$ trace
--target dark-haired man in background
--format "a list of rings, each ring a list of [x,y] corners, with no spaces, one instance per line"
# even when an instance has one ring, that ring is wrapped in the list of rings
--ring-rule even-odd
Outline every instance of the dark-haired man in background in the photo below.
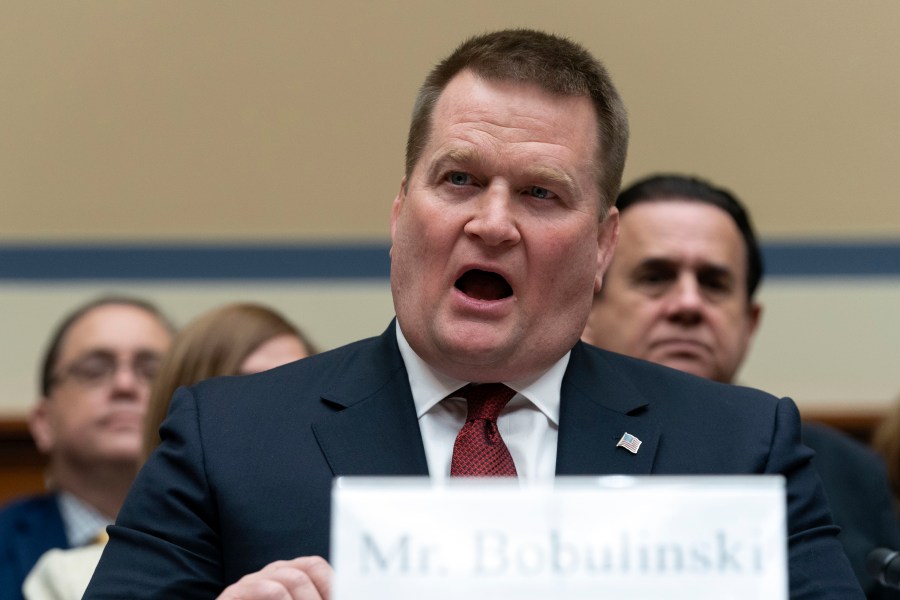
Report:
[[[601,347],[725,383],[733,383],[760,321],[761,307],[755,296],[764,271],[761,254],[747,211],[732,193],[697,178],[679,175],[654,175],[636,182],[621,192],[616,204],[620,214],[620,239],[602,289],[597,295],[582,339]],[[857,576],[870,599],[900,599],[900,593],[881,587],[865,570],[866,555],[877,547],[900,548],[900,532],[893,516],[885,470],[880,460],[868,449],[834,430],[811,424],[803,424],[803,441],[817,452],[814,463],[823,480],[836,523],[842,528],[840,539]]]
[[[839,543],[808,450],[799,444],[799,416],[792,401],[713,382],[607,352],[578,341],[615,244],[619,219],[613,204],[621,178],[629,133],[624,107],[604,67],[582,47],[563,38],[531,30],[508,30],[478,36],[465,42],[430,72],[415,103],[407,146],[406,171],[391,210],[391,285],[396,319],[383,334],[252,377],[207,382],[176,393],[161,432],[162,442],[141,471],[117,521],[85,598],[267,598],[320,599],[329,597],[330,490],[335,475],[426,475],[439,480],[460,474],[514,474],[527,481],[551,481],[555,475],[768,473],[786,476],[790,586],[794,598],[849,600],[862,597]],[[616,446],[625,431],[644,441],[637,455]]]
[[[15,501],[0,511],[0,596],[5,600],[22,598],[22,581],[43,553],[53,548],[73,548],[93,542],[114,519],[137,472],[141,455],[142,427],[152,381],[173,334],[170,324],[153,305],[133,298],[107,297],[83,305],[66,317],[53,334],[42,364],[40,397],[28,421],[38,449],[48,457],[47,477],[50,493]]]

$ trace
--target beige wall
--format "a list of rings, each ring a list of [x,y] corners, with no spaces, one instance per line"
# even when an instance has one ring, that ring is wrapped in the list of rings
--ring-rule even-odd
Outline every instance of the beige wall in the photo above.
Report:
[[[695,171],[732,188],[748,203],[763,238],[900,239],[900,1],[875,0],[861,4],[832,0],[725,2],[718,0],[616,2],[595,0],[567,1],[344,2],[176,0],[80,2],[7,0],[0,7],[0,244],[76,241],[324,241],[387,240],[388,207],[401,178],[406,127],[413,96],[425,71],[466,35],[500,27],[531,26],[566,34],[587,45],[608,64],[630,110],[633,135],[626,180],[657,170]],[[864,401],[885,406],[900,390],[892,357],[898,357],[900,278],[888,281],[775,282],[763,289],[769,312],[743,380],[812,404]],[[274,303],[294,317],[325,347],[381,331],[391,311],[384,283],[191,286],[0,282],[0,413],[21,413],[33,398],[35,361],[52,323],[73,304],[108,289],[136,291],[158,300],[182,322],[220,301],[249,297]]]
[[[406,123],[413,95],[426,69],[466,35],[494,28],[519,25],[542,27],[579,39],[607,62],[630,108],[634,133],[627,178],[662,168],[706,173],[736,189],[749,203],[765,236],[896,236],[900,230],[900,3],[890,0],[857,3],[829,0],[726,2],[718,0],[619,2],[591,0],[561,1],[347,2],[176,0],[78,2],[6,0],[0,8],[0,61],[2,80],[0,119],[0,231],[5,240],[59,239],[386,238],[387,207],[400,181]]]

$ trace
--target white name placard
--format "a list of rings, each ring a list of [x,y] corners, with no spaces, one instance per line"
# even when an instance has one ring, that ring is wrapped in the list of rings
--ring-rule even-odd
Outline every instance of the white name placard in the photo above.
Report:
[[[452,481],[436,484],[425,478],[341,478],[334,483],[331,561],[335,569],[334,596],[337,600],[388,599],[477,600],[489,598],[595,600],[600,597],[657,600],[661,598],[782,600],[788,596],[784,481],[777,476],[678,477],[616,477],[558,478],[553,485],[520,487],[517,483],[491,479]]]

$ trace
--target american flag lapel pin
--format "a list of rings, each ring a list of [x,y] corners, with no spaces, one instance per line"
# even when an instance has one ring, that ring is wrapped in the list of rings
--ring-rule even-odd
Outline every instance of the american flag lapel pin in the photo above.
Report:
[[[616,445],[616,447],[622,447],[629,451],[633,454],[637,454],[641,444],[642,443],[640,439],[627,432],[625,432]]]

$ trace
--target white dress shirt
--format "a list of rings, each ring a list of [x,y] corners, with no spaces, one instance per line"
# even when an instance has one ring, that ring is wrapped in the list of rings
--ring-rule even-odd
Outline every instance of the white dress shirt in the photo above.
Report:
[[[498,429],[513,458],[520,482],[524,484],[551,482],[555,474],[561,382],[571,354],[567,353],[542,375],[525,380],[501,382],[517,392],[498,417]],[[467,416],[467,407],[465,399],[446,397],[471,382],[456,380],[436,371],[412,350],[398,325],[396,329],[398,345],[405,364],[421,430],[429,472],[432,478],[441,481],[449,477],[454,442]]]
[[[69,492],[61,491],[56,495],[68,542],[71,547],[79,547],[95,541],[98,535],[104,533],[107,526],[112,524],[113,520],[106,517],[90,505],[84,502]]]

